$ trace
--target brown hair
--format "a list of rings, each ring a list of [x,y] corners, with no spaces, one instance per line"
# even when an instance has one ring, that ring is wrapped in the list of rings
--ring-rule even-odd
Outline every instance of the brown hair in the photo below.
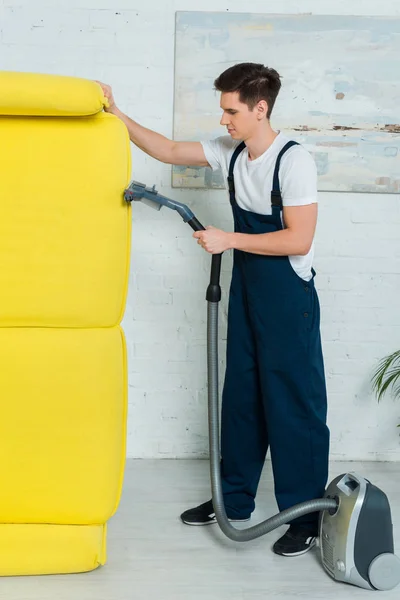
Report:
[[[281,86],[280,76],[276,70],[257,63],[239,63],[225,70],[214,82],[214,86],[216,90],[224,93],[233,92],[238,92],[240,101],[248,105],[249,109],[253,110],[254,106],[261,100],[265,100],[268,106],[267,119],[269,119]]]

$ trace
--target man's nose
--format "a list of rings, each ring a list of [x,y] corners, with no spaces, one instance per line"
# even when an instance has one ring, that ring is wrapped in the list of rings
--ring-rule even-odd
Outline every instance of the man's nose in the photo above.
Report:
[[[220,124],[224,126],[228,125],[230,121],[228,117],[224,112],[221,118]]]

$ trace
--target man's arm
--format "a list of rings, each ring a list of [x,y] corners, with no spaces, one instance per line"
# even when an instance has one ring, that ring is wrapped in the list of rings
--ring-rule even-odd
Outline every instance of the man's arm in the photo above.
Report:
[[[157,160],[169,164],[180,165],[203,166],[209,166],[204,153],[202,144],[199,142],[175,142],[158,133],[144,127],[139,124],[123,113],[119,109],[115,109],[111,112],[123,121],[127,127],[131,141],[143,151]]]
[[[105,111],[115,115],[122,120],[128,129],[130,140],[138,147],[146,153],[159,161],[170,164],[179,165],[202,166],[210,166],[205,156],[202,144],[199,142],[175,142],[158,133],[144,127],[134,121],[117,108],[113,96],[111,87],[98,81],[97,82],[101,87],[106,98],[109,104]]]
[[[254,235],[250,234],[232,233],[231,248],[253,253],[268,255],[306,255],[310,250],[316,227],[318,207],[317,202],[311,205],[283,207],[283,213],[285,225],[285,229],[265,234]]]
[[[236,249],[255,254],[276,256],[305,255],[309,252],[313,239],[316,226],[318,209],[317,202],[309,205],[284,207],[283,212],[285,225],[285,229],[274,232],[262,234],[245,234],[233,232],[227,232],[211,227],[204,231],[194,232],[193,237],[198,238],[200,245],[207,251],[211,253],[219,253],[231,249]]]

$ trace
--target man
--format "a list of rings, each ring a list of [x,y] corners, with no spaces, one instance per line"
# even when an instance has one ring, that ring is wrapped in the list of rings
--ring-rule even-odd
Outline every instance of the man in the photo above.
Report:
[[[215,80],[215,89],[221,92],[222,124],[229,134],[207,142],[175,142],[141,126],[122,113],[116,106],[109,86],[100,83],[110,103],[108,111],[118,116],[127,126],[132,142],[151,156],[168,164],[219,167],[227,179],[235,226],[233,233],[210,227],[193,235],[208,253],[220,253],[233,248],[234,262],[229,300],[226,374],[222,402],[221,441],[221,472],[227,517],[234,521],[247,521],[254,509],[256,493],[267,451],[270,447],[277,503],[281,511],[303,501],[323,496],[328,474],[329,431],[326,424],[327,403],[323,359],[321,347],[319,300],[314,286],[313,241],[317,218],[317,173],[311,155],[302,147],[271,127],[270,116],[281,86],[280,77],[276,71],[260,64],[242,63],[229,68]],[[295,556],[308,551],[315,543],[318,527],[318,514],[314,513],[292,521],[286,533],[273,545],[274,553],[286,556]],[[187,525],[203,525],[216,522],[211,499],[199,506],[184,512],[180,517]]]

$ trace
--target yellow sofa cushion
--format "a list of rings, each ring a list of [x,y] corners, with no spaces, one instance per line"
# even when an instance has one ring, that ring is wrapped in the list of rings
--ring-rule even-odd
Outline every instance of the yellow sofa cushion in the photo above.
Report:
[[[0,115],[51,116],[83,116],[92,115],[102,111],[104,106],[108,107],[108,101],[104,96],[101,88],[96,82],[86,79],[75,77],[48,74],[21,72],[0,71]]]
[[[0,507],[0,523],[98,524],[106,522],[115,511],[120,497],[125,459],[126,411],[126,356],[124,335],[119,327],[103,329],[0,328],[0,390],[1,408],[0,431],[0,449],[2,457]]]
[[[125,306],[128,277],[130,245],[130,210],[122,195],[129,182],[131,165],[129,139],[125,125],[117,118],[105,112],[93,117],[69,118],[46,118],[0,117],[0,258],[0,327],[23,326],[78,327],[111,326],[120,322]]]
[[[0,577],[7,576],[15,576],[59,574],[67,574],[91,571],[105,564],[107,559],[106,539],[107,531],[107,524],[87,526],[77,525],[61,525],[41,524],[37,525],[7,524],[0,524]]]

